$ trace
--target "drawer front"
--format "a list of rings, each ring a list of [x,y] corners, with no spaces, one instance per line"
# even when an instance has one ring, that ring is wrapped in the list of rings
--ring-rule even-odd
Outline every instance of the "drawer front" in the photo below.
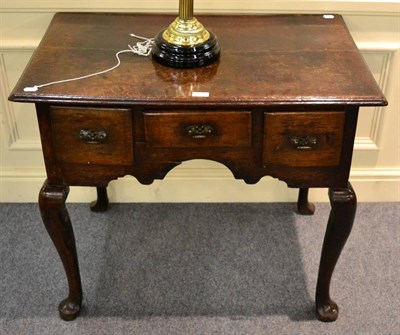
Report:
[[[129,165],[133,163],[133,151],[132,118],[130,110],[124,109],[98,109],[70,108],[52,107],[51,112],[52,132],[58,161],[65,163],[98,164],[101,165]]]
[[[340,162],[341,153],[345,120],[345,112],[301,112],[297,113],[283,112],[277,112],[275,113],[266,113],[264,120],[264,138],[263,161],[265,166],[317,167],[332,166],[337,166]]]
[[[251,112],[224,111],[224,112],[146,112],[144,115],[146,146],[152,148],[185,148],[208,147],[246,147],[251,146],[251,137],[252,131]]]

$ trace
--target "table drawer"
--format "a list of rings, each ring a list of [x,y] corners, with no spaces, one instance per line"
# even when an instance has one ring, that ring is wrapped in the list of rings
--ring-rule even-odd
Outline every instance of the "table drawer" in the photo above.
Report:
[[[224,111],[222,112],[147,112],[144,114],[146,146],[152,148],[166,148],[227,147],[246,147],[251,146],[251,137],[252,131],[251,112]]]
[[[131,111],[126,109],[91,109],[52,107],[51,114],[52,131],[58,161],[66,163],[101,164],[102,165],[128,165],[133,163],[133,143],[132,120]]]
[[[285,166],[302,167],[337,166],[340,162],[342,144],[345,119],[345,112],[286,112],[266,113],[264,124],[264,137],[263,164],[266,166]]]

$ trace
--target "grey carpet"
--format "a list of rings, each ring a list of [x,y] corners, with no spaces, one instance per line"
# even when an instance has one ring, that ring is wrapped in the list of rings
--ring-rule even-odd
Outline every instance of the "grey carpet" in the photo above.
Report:
[[[67,334],[138,334],[142,335],[191,334],[369,334],[373,335],[400,334],[400,203],[359,204],[355,226],[336,269],[331,288],[333,298],[340,304],[340,317],[335,323],[325,324],[314,320],[313,304],[319,257],[329,209],[329,204],[317,204],[316,214],[312,217],[295,215],[293,203],[267,204],[112,204],[108,212],[101,214],[91,213],[87,205],[79,204],[68,205],[76,236],[84,291],[84,307],[81,317],[72,322],[63,322],[58,318],[57,305],[66,295],[66,281],[63,269],[55,250],[42,225],[36,204],[0,204],[0,334]]]

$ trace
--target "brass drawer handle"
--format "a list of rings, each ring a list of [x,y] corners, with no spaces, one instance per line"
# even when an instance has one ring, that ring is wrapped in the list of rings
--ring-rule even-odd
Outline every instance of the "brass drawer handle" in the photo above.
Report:
[[[80,132],[79,136],[85,143],[90,144],[101,144],[107,138],[107,134],[106,132],[101,130],[99,131],[90,130],[82,129]]]
[[[310,150],[314,148],[317,144],[317,138],[313,136],[292,136],[290,139],[290,143],[298,150]]]
[[[212,126],[210,125],[203,125],[199,124],[201,125],[191,125],[187,127],[186,126],[187,135],[195,139],[201,139],[209,137],[213,135],[214,130]]]

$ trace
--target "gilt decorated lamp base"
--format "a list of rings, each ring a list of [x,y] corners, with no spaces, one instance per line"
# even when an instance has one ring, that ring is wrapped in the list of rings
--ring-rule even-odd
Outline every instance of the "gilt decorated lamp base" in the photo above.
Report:
[[[169,42],[163,37],[164,32],[162,31],[156,36],[152,51],[153,59],[159,63],[169,67],[182,68],[191,68],[209,65],[219,59],[220,49],[215,33],[209,31],[210,37],[205,42],[193,46],[189,45],[177,45]]]
[[[197,19],[193,14],[193,0],[179,0],[179,15],[166,29],[162,31],[155,37],[155,41],[152,48],[153,59],[158,62],[164,65],[177,68],[191,68],[209,65],[218,59],[220,54],[220,49],[216,35],[212,32],[207,30]]]

